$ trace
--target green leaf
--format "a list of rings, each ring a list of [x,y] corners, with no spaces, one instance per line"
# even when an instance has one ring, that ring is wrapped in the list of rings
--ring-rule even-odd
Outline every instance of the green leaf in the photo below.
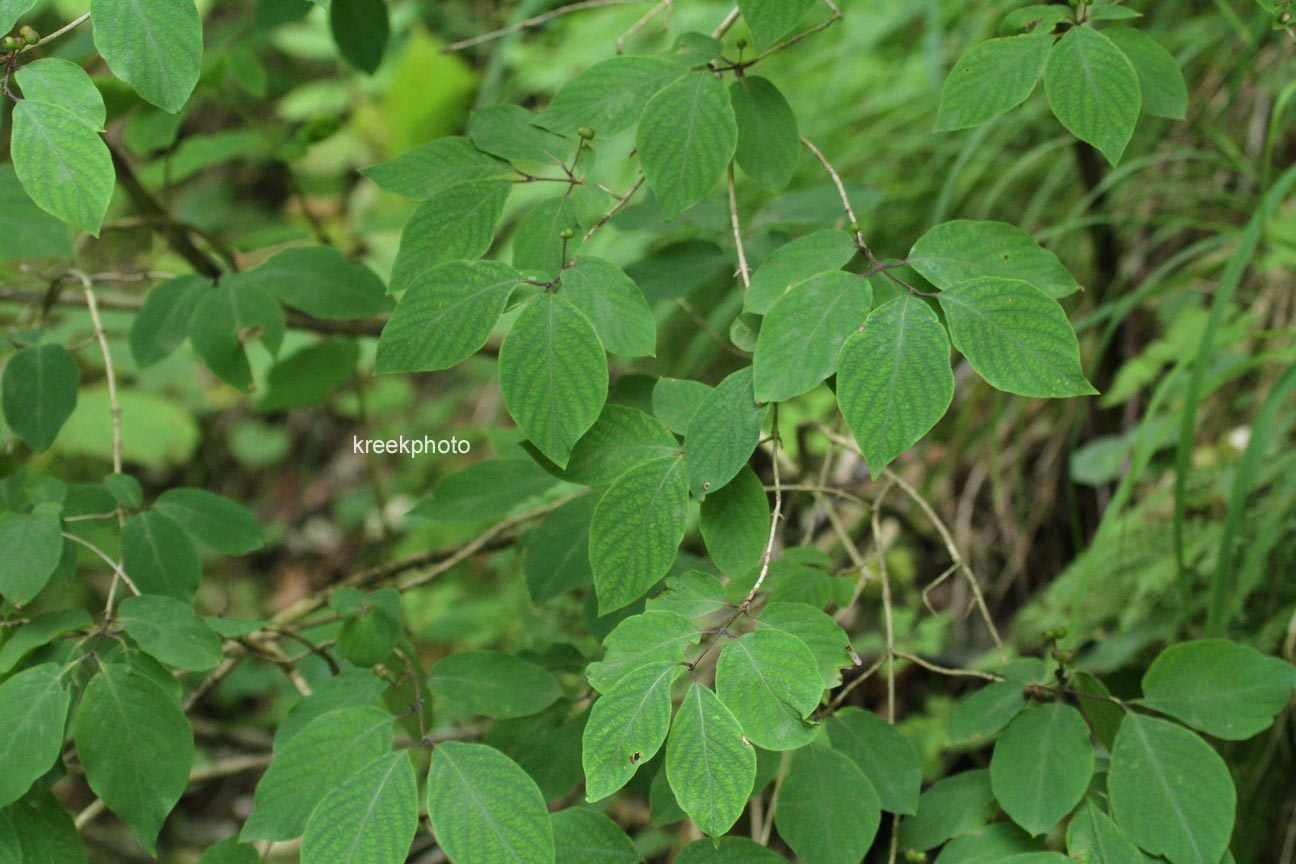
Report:
[[[189,337],[194,350],[215,374],[235,388],[247,392],[252,386],[251,372],[244,345],[255,338],[273,355],[277,353],[286,329],[283,311],[274,297],[258,285],[225,278],[203,298],[190,316]]]
[[[637,123],[649,99],[665,86],[683,74],[683,69],[677,62],[661,57],[623,55],[604,60],[586,68],[562,85],[539,119],[543,125],[563,133],[574,133],[585,127],[595,130],[601,137],[609,137],[630,128]]]
[[[0,0],[0,33],[8,34],[23,15],[36,5],[36,0]]]
[[[680,806],[707,836],[717,837],[727,832],[743,812],[755,780],[756,760],[754,748],[744,738],[738,721],[709,688],[695,683],[688,692],[678,710],[667,743],[665,767],[668,780]]]
[[[517,174],[507,162],[480,151],[468,138],[461,136],[447,136],[427,142],[388,161],[361,169],[360,173],[386,191],[409,199],[424,200],[452,186],[475,181],[510,179]]]
[[[580,243],[575,239],[564,241],[561,232],[570,231],[575,238],[580,230],[577,201],[573,196],[565,195],[544,200],[532,207],[518,222],[513,235],[513,266],[520,271],[540,271],[551,279],[559,275],[567,261],[564,252],[569,256]]]
[[[1094,772],[1094,758],[1088,727],[1078,710],[1059,701],[1027,708],[1009,724],[996,744],[990,766],[991,785],[996,799],[1014,821],[1035,837],[1050,830],[1081,801]]]
[[[654,757],[666,739],[671,717],[671,684],[685,669],[679,662],[656,662],[638,668],[623,677],[594,703],[583,737],[582,759],[586,780],[586,801],[599,801],[622,788],[634,775],[640,765]]]
[[[1098,149],[1113,166],[1118,164],[1135,128],[1141,105],[1140,80],[1135,68],[1121,51],[1107,36],[1088,26],[1078,26],[1070,29],[1050,50],[1045,68],[1044,80],[1050,106],[1062,124],[1074,135]]]
[[[560,295],[587,315],[608,352],[629,357],[654,356],[656,352],[657,332],[656,323],[643,293],[635,282],[618,267],[600,258],[583,255],[563,272]]]
[[[653,460],[626,471],[606,491],[595,510],[591,527],[590,557],[600,615],[622,608],[640,598],[670,570],[685,532],[688,512],[688,489],[683,458],[673,456]]]
[[[728,836],[714,839],[698,840],[684,847],[675,859],[673,864],[786,864],[786,859],[767,848],[743,837]]]
[[[765,259],[752,275],[751,283],[744,296],[744,310],[758,314],[766,314],[779,298],[792,286],[821,273],[838,270],[852,259],[857,251],[853,238],[844,232],[835,230],[822,230],[790,242],[780,247]]]
[[[194,545],[180,525],[168,516],[154,510],[147,510],[127,518],[121,533],[121,547],[124,571],[144,593],[161,594],[187,603],[192,602],[200,580],[200,563]]]
[[[872,785],[856,765],[844,755],[828,748],[811,746],[800,750],[792,756],[788,773],[778,791],[778,806],[774,819],[780,835],[802,860],[825,864],[856,864],[864,858],[879,828],[881,816],[880,800]]]
[[[701,382],[684,379],[660,378],[654,386],[652,396],[652,409],[655,416],[662,420],[672,432],[683,435],[688,425],[712,388]]]
[[[17,606],[24,606],[42,591],[58,568],[63,553],[64,541],[58,516],[43,511],[38,513],[0,513],[0,548],[5,549],[5,564],[0,570],[0,594],[9,602]]]
[[[189,605],[169,597],[153,595],[128,597],[119,608],[119,619],[124,630],[143,650],[165,665],[178,669],[194,671],[206,671],[214,668],[224,659],[220,638],[200,619]]]
[[[937,225],[927,231],[914,245],[910,253],[909,262],[915,270],[939,289],[946,290],[962,282],[985,276],[995,276],[1028,282],[1057,300],[1078,291],[1080,286],[1052,252],[1044,249],[1026,231],[1006,223],[989,221],[955,220]]]
[[[706,198],[715,186],[736,151],[738,135],[736,121],[727,91],[714,74],[700,71],[687,73],[652,97],[644,109],[636,135],[636,144],[645,175],[664,219],[669,221]]]
[[[573,447],[566,469],[553,469],[558,476],[567,481],[592,487],[607,486],[630,469],[663,458],[679,458],[680,448],[678,441],[657,419],[635,408],[609,403],[603,407],[598,419]]]
[[[771,306],[762,323],[755,350],[753,365],[756,398],[762,402],[784,401],[808,392],[837,371],[838,355],[847,338],[862,329],[872,307],[872,288],[867,279],[840,271],[830,271],[810,278],[793,286]]]
[[[1155,40],[1142,31],[1129,27],[1122,26],[1105,29],[1103,32],[1129,60],[1138,74],[1141,92],[1141,111],[1149,115],[1181,120],[1186,117],[1188,98],[1187,86],[1182,72],[1173,56]]]
[[[59,760],[63,746],[64,729],[71,700],[71,692],[63,687],[58,663],[45,663],[22,671],[0,684],[0,715],[6,719],[0,730],[0,763],[5,769],[0,775],[0,807],[6,807],[25,795],[33,783],[51,769]]]
[[[353,379],[360,356],[360,348],[356,341],[348,339],[332,339],[308,346],[275,363],[267,376],[265,393],[256,403],[256,410],[266,412],[313,406],[323,403],[339,389]]]
[[[1206,639],[1172,645],[1159,655],[1144,675],[1142,704],[1208,734],[1227,740],[1245,740],[1270,727],[1275,717],[1288,703],[1296,686],[1296,667],[1281,659],[1265,655],[1248,646],[1222,639]]]
[[[597,495],[584,495],[567,503],[550,513],[527,538],[525,546],[524,571],[533,604],[542,604],[571,590],[592,585],[592,570],[589,559],[589,538],[593,513],[598,500]]]
[[[517,105],[501,104],[475,110],[470,117],[468,130],[473,143],[481,150],[507,160],[529,163],[565,164],[575,147],[562,136],[536,125],[537,115]]]
[[[817,733],[817,726],[806,718],[818,707],[824,690],[815,657],[805,643],[791,634],[776,630],[757,630],[725,645],[716,667],[716,694],[739,722],[747,739],[756,746],[769,750],[780,751],[796,749],[809,743]]]
[[[604,640],[605,659],[590,664],[585,671],[590,684],[601,693],[607,694],[620,680],[642,668],[665,662],[679,664],[683,662],[686,649],[700,640],[700,629],[688,618],[669,610],[651,610],[627,618],[617,625]]]
[[[922,299],[905,294],[880,306],[869,315],[862,331],[845,340],[838,359],[837,396],[841,412],[856,437],[873,477],[879,476],[888,464],[926,434],[943,417],[953,398],[954,378],[950,362],[950,341],[933,310]]]
[[[451,368],[474,354],[486,343],[513,293],[522,280],[522,275],[501,262],[453,262],[434,267],[418,276],[418,284],[409,286],[384,328],[379,340],[375,368],[378,373],[433,371]]]
[[[768,541],[770,518],[770,507],[766,491],[760,479],[750,467],[744,466],[732,481],[722,489],[708,496],[702,503],[700,528],[708,553],[721,571],[733,577],[742,576],[760,563]]]
[[[48,792],[18,802],[4,810],[0,817],[6,817],[12,826],[21,850],[21,861],[25,864],[86,864],[86,855],[71,814]]]
[[[234,837],[219,842],[208,848],[199,860],[197,864],[261,864],[260,856],[254,847],[240,843]]]
[[[42,210],[97,236],[112,195],[116,177],[108,148],[100,137],[106,114],[102,98],[87,74],[76,65],[58,58],[42,58],[19,68],[14,77],[25,97],[14,106],[10,147],[14,170],[27,194]]]
[[[162,825],[185,790],[194,758],[194,740],[189,724],[175,699],[151,678],[122,663],[105,663],[85,688],[75,714],[73,734],[89,786],[115,814],[134,830],[137,840],[148,853],[154,855],[156,839]]]
[[[638,864],[643,858],[635,844],[618,825],[600,812],[574,807],[551,814],[550,818],[553,828],[553,846],[556,852],[555,864]]]
[[[477,258],[489,249],[506,200],[513,185],[507,181],[484,180],[458,184],[438,191],[419,204],[404,228],[388,289],[389,293],[399,293],[435,282],[439,274],[429,272],[446,263]]]
[[[1039,845],[1027,834],[1010,821],[1002,821],[983,826],[951,840],[941,851],[939,857],[941,864],[998,864],[1038,850]]]
[[[242,840],[288,840],[301,835],[313,810],[329,792],[366,765],[388,753],[391,748],[393,718],[387,712],[371,707],[348,707],[322,714],[276,749],[275,756],[255,790],[253,810],[240,835]]]
[[[329,597],[329,606],[344,617],[337,636],[338,651],[347,661],[357,666],[374,666],[389,657],[400,639],[401,593],[391,586],[369,594],[344,586]]]
[[[737,79],[730,87],[730,97],[738,128],[738,139],[735,157],[738,165],[761,186],[771,191],[779,191],[788,185],[797,166],[800,153],[800,139],[795,114],[783,94],[768,80],[759,76],[747,75]]]
[[[1021,682],[1001,681],[983,687],[959,701],[949,715],[946,730],[946,740],[952,746],[982,746],[997,735],[1022,709],[1026,702]]]
[[[410,511],[411,515],[448,523],[491,521],[502,519],[523,503],[555,486],[554,478],[528,458],[485,460],[443,477],[434,486],[430,497]]]
[[[185,0],[91,0],[90,8],[95,46],[115,75],[127,83],[144,99],[170,113],[178,113],[185,105],[198,82],[203,49],[201,20],[195,3]]]
[[[312,684],[312,694],[296,703],[280,723],[274,734],[274,746],[277,753],[289,741],[301,733],[315,719],[337,709],[373,704],[387,689],[388,685],[370,670],[353,668]]]
[[[814,0],[740,0],[738,7],[751,33],[757,49],[763,50],[771,47],[795,28],[814,4]]]
[[[327,794],[310,816],[305,828],[301,849],[301,864],[400,864],[406,860],[418,826],[419,812],[417,781],[408,753],[401,751],[382,756],[361,768]]]
[[[978,769],[961,772],[938,781],[920,796],[917,815],[901,823],[899,843],[901,849],[928,850],[952,838],[969,832],[985,824],[995,811],[988,770]]]
[[[453,864],[551,864],[555,861],[554,832],[543,798],[534,781],[510,759],[498,751],[486,745],[449,741],[434,748],[428,780],[428,811],[437,839]]]
[[[438,697],[467,712],[499,719],[521,717],[535,714],[552,704],[562,694],[558,683],[548,671],[541,667],[512,655],[496,651],[474,650],[451,655],[437,662],[430,671],[427,684],[430,690]]]
[[[80,375],[72,355],[60,345],[44,344],[18,350],[6,363],[0,385],[0,393],[5,421],[17,437],[37,453],[47,451],[76,406]]]
[[[1173,723],[1129,712],[1122,723],[1111,754],[1107,785],[1114,819],[1145,852],[1166,858],[1172,864],[1217,864],[1226,852],[1235,821],[1236,793],[1228,767],[1218,754],[1195,734]]]
[[[1145,858],[1138,848],[1118,824],[1091,802],[1085,802],[1068,823],[1066,835],[1067,852],[1071,857],[1094,864],[1144,864]]]
[[[745,367],[727,377],[708,394],[687,426],[684,451],[690,490],[700,499],[721,489],[733,479],[746,464],[759,443],[767,406],[757,403],[754,392],[752,367]]]
[[[845,754],[862,771],[876,791],[881,808],[889,812],[910,815],[917,813],[922,776],[921,762],[911,742],[893,726],[874,714],[854,708],[837,711],[827,722],[826,726],[833,748]]]
[[[1060,305],[1035,286],[1019,280],[987,277],[960,283],[940,293],[938,299],[945,314],[953,343],[980,375],[995,388],[1022,396],[1061,397],[1093,394],[1097,392],[1085,377],[1081,367],[1078,340]]]
[[[815,657],[825,689],[841,685],[841,668],[858,663],[851,659],[850,639],[833,618],[818,608],[806,602],[767,602],[757,622],[757,628],[777,630],[796,637],[805,643]]]
[[[24,190],[11,164],[0,165],[0,261],[16,261],[37,258],[58,258],[71,257],[73,253],[70,232],[65,224],[40,208]]]
[[[279,252],[257,267],[227,278],[232,282],[256,285],[288,305],[321,319],[342,320],[367,317],[389,312],[392,305],[379,278],[366,265],[345,259],[337,249],[324,246],[291,248]]]
[[[556,853],[556,864],[637,864],[643,860],[634,843],[616,823],[600,812],[578,808],[571,808],[551,814]]]
[[[1019,35],[988,40],[971,48],[958,60],[945,82],[941,95],[934,131],[947,131],[974,127],[1023,103],[1034,90],[1054,40],[1050,35]]]
[[[168,489],[157,498],[153,509],[174,521],[200,546],[229,555],[243,555],[260,549],[265,541],[263,530],[253,515],[241,505],[229,499],[203,489],[182,487]]]
[[[142,307],[132,321],[129,338],[132,357],[141,368],[160,362],[180,347],[188,336],[189,322],[196,308],[212,287],[209,280],[195,273],[174,278],[158,286],[149,292]]]
[[[499,361],[500,385],[508,411],[524,434],[547,458],[565,468],[574,445],[596,421],[607,397],[608,371],[605,351],[589,319],[567,301],[549,292],[533,298],[524,308],[501,346]]]
[[[53,610],[34,616],[26,623],[12,630],[11,635],[0,646],[0,675],[7,675],[31,652],[52,642],[56,639],[69,633],[91,626],[92,622],[88,614],[79,608]],[[14,550],[19,548],[8,535],[0,539],[0,547],[11,551],[7,564],[12,566],[15,560]]]
[[[376,72],[382,61],[390,36],[390,24],[386,0],[331,0],[329,7],[329,17],[330,31],[342,57],[352,66],[371,75]]]

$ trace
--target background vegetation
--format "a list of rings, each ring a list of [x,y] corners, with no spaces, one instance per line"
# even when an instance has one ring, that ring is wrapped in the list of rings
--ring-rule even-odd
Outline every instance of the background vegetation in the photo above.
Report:
[[[341,860],[255,822],[254,789],[289,737],[324,715],[342,723],[326,741],[361,740],[365,716],[334,711],[375,703],[398,717],[398,743],[484,742],[520,765],[555,812],[586,802],[581,743],[607,635],[644,600],[601,615],[583,550],[567,559],[591,515],[566,506],[583,483],[556,482],[511,420],[496,374],[512,308],[479,353],[447,371],[376,375],[377,337],[393,304],[365,280],[389,281],[415,202],[394,194],[379,172],[358,173],[439,137],[465,134],[472,110],[505,103],[540,110],[580,71],[617,53],[669,53],[681,33],[713,33],[731,12],[729,1],[605,2],[550,18],[540,0],[337,0],[201,3],[204,49],[195,93],[166,112],[96,47],[93,21],[7,58],[6,84],[22,89],[22,66],[38,55],[84,66],[103,98],[115,193],[98,234],[69,228],[33,204],[10,163],[15,98],[0,113],[0,318],[9,341],[5,415],[13,425],[18,349],[61,344],[75,360],[75,408],[55,432],[0,428],[0,535],[11,556],[0,623],[0,677],[54,662],[81,701],[112,692],[113,652],[165,654],[152,668],[193,730],[195,756],[170,804],[164,781],[114,807],[82,766],[128,731],[104,706],[72,721],[63,757],[29,789],[0,789],[16,827],[0,822],[0,862],[73,861],[64,809],[91,862],[148,860],[209,862]],[[635,279],[656,319],[656,356],[611,359],[610,402],[654,413],[679,434],[665,378],[714,384],[749,364],[758,320],[744,312],[740,282],[788,240],[854,224],[879,262],[902,261],[928,228],[957,218],[1010,222],[1053,252],[1084,290],[1062,300],[1097,395],[1040,401],[993,390],[958,356],[951,410],[883,476],[870,472],[827,386],[779,404],[742,479],[779,492],[767,588],[775,599],[823,607],[849,636],[851,653],[822,703],[892,719],[927,784],[992,768],[992,739],[1038,686],[1112,694],[1080,700],[1099,748],[1093,807],[1069,821],[1106,818],[1104,709],[1139,697],[1150,664],[1169,646],[1216,635],[1290,661],[1296,658],[1296,374],[1295,40],[1273,4],[1198,0],[1122,4],[1145,14],[1134,24],[1172,54],[1188,85],[1186,118],[1142,117],[1118,166],[1058,124],[1041,88],[1020,107],[968,131],[933,132],[943,83],[965,50],[999,34],[1018,2],[860,0],[815,7],[800,28],[815,31],[756,67],[786,95],[809,147],[799,149],[787,187],[771,193],[746,175],[667,223],[640,181],[634,134],[570,138],[572,167],[599,173],[579,190],[581,254],[608,259]],[[1296,862],[1296,738],[1289,667],[1260,666],[1268,696],[1220,702],[1261,716],[1241,730],[1185,721],[1212,736],[1238,792],[1231,850],[1236,862]],[[1045,849],[1084,854],[1063,823],[1030,840],[975,781],[943,786],[927,812],[963,815],[947,825],[884,817],[868,861],[926,854],[950,864]],[[708,646],[763,569],[732,524],[711,529],[692,503],[664,609],[711,614],[701,641]],[[559,861],[668,860],[702,833],[676,802],[658,754],[598,806],[634,840],[582,859],[561,840],[607,827],[559,823]],[[201,566],[191,640],[156,648],[147,626],[182,613],[122,597],[123,520],[147,502],[199,541],[150,540],[160,585]],[[337,250],[258,271],[286,312],[239,312],[234,343],[175,320],[189,280],[248,270],[299,246]],[[733,832],[812,863],[842,861],[774,821],[789,763],[771,748],[758,758],[756,788]],[[517,176],[487,257],[516,257],[531,207],[557,194],[550,170]],[[61,512],[60,563],[44,589],[18,599],[14,582],[42,513]],[[446,848],[456,828],[422,819],[408,861],[484,864],[512,859]],[[467,439],[468,455],[357,455],[352,442],[401,436]],[[347,311],[290,296],[304,273],[367,289]],[[80,0],[51,0],[19,11],[39,40],[86,12]],[[837,790],[816,811],[847,836],[855,797]],[[726,58],[757,53],[741,18],[722,29]],[[1249,654],[1218,677],[1195,665],[1182,680],[1207,689],[1259,661]],[[765,861],[705,840],[688,861]],[[63,745],[62,718],[33,730]],[[182,492],[217,492],[252,514]],[[997,686],[1002,705],[966,701]],[[429,754],[411,749],[422,778]]]

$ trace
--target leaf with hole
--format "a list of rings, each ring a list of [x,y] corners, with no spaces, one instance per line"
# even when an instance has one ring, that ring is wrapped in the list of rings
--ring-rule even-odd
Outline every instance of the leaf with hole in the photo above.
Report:
[[[668,781],[680,806],[707,836],[718,837],[727,832],[739,818],[752,791],[756,769],[755,751],[743,736],[739,722],[710,689],[695,683],[688,692],[678,710],[667,741],[665,768]]]
[[[682,663],[666,661],[644,665],[623,676],[594,704],[584,731],[582,746],[582,759],[586,780],[586,801],[599,801],[622,788],[634,775],[640,765],[653,757],[665,741],[670,723],[672,705],[670,695],[671,685],[684,670]]]

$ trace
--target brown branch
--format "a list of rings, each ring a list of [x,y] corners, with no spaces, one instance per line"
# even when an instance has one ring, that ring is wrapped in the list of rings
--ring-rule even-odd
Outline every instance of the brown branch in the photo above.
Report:
[[[110,152],[118,180],[133,205],[142,215],[151,220],[150,224],[166,241],[169,246],[201,274],[210,278],[217,278],[222,274],[222,268],[214,258],[194,244],[189,231],[177,222],[154,196],[142,184],[122,152],[110,142],[106,142]]]

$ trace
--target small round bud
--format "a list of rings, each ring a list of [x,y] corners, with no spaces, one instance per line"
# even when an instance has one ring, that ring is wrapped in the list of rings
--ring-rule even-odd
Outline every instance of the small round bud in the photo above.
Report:
[[[35,29],[27,24],[20,28],[19,35],[26,45],[31,46],[36,45],[40,40],[40,35]]]
[[[12,36],[5,36],[0,41],[0,51],[8,52],[17,51],[22,44],[19,40]]]
[[[559,233],[560,238],[567,240],[572,239],[575,235],[573,229],[569,228],[563,228]]]
[[[861,229],[860,223],[856,222],[852,222],[848,227],[852,233],[859,233]]]
[[[748,47],[748,40],[744,38],[740,38],[736,43],[737,48],[742,50]]]
[[[585,141],[589,141],[595,139],[595,131],[588,127],[582,127],[577,130],[578,136]]]
[[[1075,651],[1071,649],[1060,649],[1053,652],[1054,659],[1064,666],[1069,666],[1074,663],[1076,655]]]

